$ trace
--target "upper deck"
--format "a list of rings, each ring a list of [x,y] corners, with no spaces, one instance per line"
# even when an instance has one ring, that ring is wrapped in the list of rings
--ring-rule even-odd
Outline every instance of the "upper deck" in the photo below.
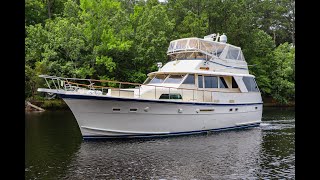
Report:
[[[204,39],[198,38],[186,38],[175,40],[170,42],[167,53],[171,60],[194,59],[208,60],[216,58],[230,60],[245,61],[241,48],[224,42],[217,42],[219,36],[215,39],[206,37]]]
[[[170,73],[184,72],[193,73],[214,74],[218,72],[223,73],[227,73],[248,75],[249,73],[248,66],[243,55],[241,48],[227,43],[226,44],[227,38],[224,34],[220,36],[215,34],[207,35],[203,39],[194,37],[190,38],[184,38],[171,41],[167,51],[167,54],[170,60],[170,61],[163,66],[159,71],[153,73],[163,73],[161,72]]]

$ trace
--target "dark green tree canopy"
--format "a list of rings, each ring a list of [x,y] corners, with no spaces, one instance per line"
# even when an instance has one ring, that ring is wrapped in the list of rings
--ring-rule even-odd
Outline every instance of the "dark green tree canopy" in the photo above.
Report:
[[[37,87],[43,84],[37,77],[38,74],[43,74],[83,78],[93,78],[137,82],[141,83],[145,80],[146,74],[157,69],[156,62],[167,63],[166,53],[169,42],[175,39],[187,37],[201,37],[214,33],[225,33],[228,37],[228,42],[242,48],[246,60],[250,66],[250,73],[254,74],[263,96],[270,96],[282,103],[294,100],[295,86],[295,65],[294,61],[295,53],[295,1],[290,0],[169,0],[162,2],[154,0],[25,0],[25,25],[26,29],[25,50],[26,98],[35,96]]]

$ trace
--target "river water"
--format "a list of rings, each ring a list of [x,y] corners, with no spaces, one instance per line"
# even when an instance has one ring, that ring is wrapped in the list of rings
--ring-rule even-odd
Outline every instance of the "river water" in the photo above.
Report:
[[[236,130],[199,135],[182,136],[178,137],[122,140],[102,140],[96,141],[82,140],[79,128],[71,111],[60,111],[37,113],[26,113],[25,120],[25,179],[158,179],[189,179],[265,179],[295,179],[295,110],[291,108],[264,108],[263,117],[263,122],[260,127],[242,130]]]

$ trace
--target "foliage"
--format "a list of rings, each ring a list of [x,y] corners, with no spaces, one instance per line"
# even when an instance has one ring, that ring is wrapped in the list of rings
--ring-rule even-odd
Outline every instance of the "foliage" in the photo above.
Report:
[[[72,77],[125,81],[142,83],[146,78],[146,74],[157,69],[156,62],[167,63],[166,53],[169,42],[174,39],[186,37],[201,37],[213,33],[226,33],[229,43],[242,47],[246,60],[250,66],[250,72],[255,75],[263,96],[271,96],[283,104],[294,99],[294,65],[294,51],[295,35],[295,2],[291,0],[267,1],[257,0],[194,0],[169,0],[161,3],[155,0],[25,0],[25,25],[26,29],[25,42],[25,71],[26,77],[25,82],[25,98],[36,96],[36,88],[45,84],[36,76],[43,74]],[[103,84],[113,86],[110,82]]]
[[[272,79],[272,97],[282,104],[287,104],[289,100],[294,100],[295,96],[295,62],[294,64],[295,58],[295,48],[292,44],[286,43],[282,44],[281,44],[272,52],[273,58],[274,56],[272,64],[273,69],[270,73],[270,79]]]

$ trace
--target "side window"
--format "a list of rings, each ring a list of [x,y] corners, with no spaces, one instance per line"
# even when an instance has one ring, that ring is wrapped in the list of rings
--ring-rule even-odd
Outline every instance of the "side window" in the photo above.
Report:
[[[223,77],[219,77],[219,88],[228,88],[228,87]]]
[[[204,76],[205,86],[205,88],[218,88],[218,78],[215,76]]]
[[[253,91],[258,92],[259,92],[259,89],[257,84],[254,78],[252,78],[252,86],[253,88],[254,86]]]
[[[240,49],[236,48],[230,46],[228,51],[227,54],[226,59],[232,59],[237,60],[239,54],[239,50]]]
[[[245,85],[249,92],[251,91],[252,92],[259,92],[258,86],[257,86],[256,82],[255,82],[253,77],[243,77],[243,80]]]
[[[198,75],[198,86],[199,88],[203,88],[203,76],[202,75]]]
[[[232,88],[238,88],[238,85],[233,76],[232,78]]]
[[[195,84],[195,78],[194,74],[189,74],[183,83],[184,84]]]

